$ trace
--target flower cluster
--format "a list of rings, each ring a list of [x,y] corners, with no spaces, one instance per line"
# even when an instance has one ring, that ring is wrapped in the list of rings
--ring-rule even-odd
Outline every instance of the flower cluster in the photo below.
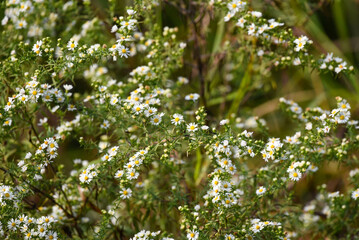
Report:
[[[306,63],[310,64],[312,67],[323,71],[328,70],[337,74],[343,71],[346,72],[353,71],[353,66],[347,67],[347,63],[338,57],[333,58],[333,54],[328,54],[325,59],[313,60],[315,59],[312,55],[308,53],[309,48],[308,46],[314,42],[304,35],[298,37],[294,36],[291,31],[286,29],[283,23],[278,22],[274,19],[268,19],[264,18],[262,13],[258,11],[252,11],[250,6],[244,1],[235,0],[227,1],[216,1],[212,0],[212,4],[215,3],[223,8],[227,13],[224,18],[224,22],[228,22],[232,19],[236,22],[236,26],[244,30],[242,32],[263,42],[263,49],[259,49],[257,53],[260,58],[264,57],[273,60],[269,63],[276,66],[283,65],[292,65],[297,66]],[[273,52],[272,45],[281,47],[285,50],[282,53],[277,47]]]
[[[281,223],[270,221],[262,221],[259,219],[252,219],[251,222],[252,226],[250,228],[251,231],[255,233],[257,233],[261,231],[265,228],[268,227],[268,228],[273,227],[281,227]]]
[[[56,223],[56,219],[50,216],[44,216],[40,218],[34,218],[23,215],[20,215],[17,219],[11,218],[7,223],[8,229],[12,232],[16,232],[20,233],[26,239],[32,239],[36,238],[43,239],[51,239],[56,240],[58,239],[58,235],[56,231],[53,231],[54,224]]]

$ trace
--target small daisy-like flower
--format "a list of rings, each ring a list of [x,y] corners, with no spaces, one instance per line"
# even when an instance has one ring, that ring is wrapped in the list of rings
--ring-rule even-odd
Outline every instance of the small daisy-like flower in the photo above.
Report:
[[[189,80],[187,78],[183,77],[178,77],[178,82],[181,84],[188,84],[189,82]]]
[[[192,93],[190,94],[186,96],[185,95],[185,100],[191,100],[195,102],[195,101],[199,99],[200,95],[196,93]]]
[[[48,231],[46,236],[45,237],[46,240],[57,240],[58,239],[57,234],[56,232],[52,231]]]
[[[137,104],[135,105],[134,105],[132,109],[135,114],[137,115],[141,113],[142,113],[144,106],[141,104]]]
[[[337,73],[339,73],[343,70],[347,69],[346,65],[348,64],[345,62],[343,62],[341,63],[333,70]]]
[[[187,126],[187,131],[192,132],[196,132],[198,129],[198,125],[194,123],[189,123]]]
[[[144,111],[145,116],[148,117],[152,116],[153,115],[157,112],[157,109],[153,107],[151,107],[147,109]]]
[[[355,201],[358,197],[359,199],[359,188],[354,191],[353,191],[351,196]]]
[[[200,127],[202,128],[201,129],[205,131],[209,129],[209,127],[205,125]]]
[[[255,223],[250,229],[255,233],[257,233],[261,231],[264,227],[264,226],[262,222],[257,222],[259,223]]]
[[[294,50],[297,52],[301,51],[309,40],[308,37],[304,36],[302,36],[300,37],[293,42],[297,45],[296,46]]]
[[[46,235],[47,229],[46,225],[39,225],[38,228],[38,236],[43,237]]]
[[[73,86],[69,84],[67,84],[63,85],[63,86],[66,91],[71,91],[69,90],[73,89]]]
[[[176,126],[182,123],[183,121],[183,116],[180,114],[176,114],[178,113],[174,114],[172,119],[171,120],[172,124],[176,125]]]
[[[137,179],[139,175],[138,171],[137,173],[135,169],[130,169],[127,174],[127,178],[131,180],[133,179]]]
[[[122,170],[118,170],[115,174],[115,178],[120,178],[124,175],[124,171]]]
[[[340,108],[342,110],[350,110],[351,108],[350,104],[345,100],[342,100],[342,101],[338,103],[338,108]]]
[[[163,113],[161,114],[154,115],[151,119],[151,124],[155,125],[159,125],[162,121],[162,119]]]
[[[318,169],[318,167],[312,164],[312,166],[311,164],[308,168],[309,171],[316,172]]]
[[[225,119],[220,121],[220,125],[225,125],[229,123],[229,119]]]
[[[83,183],[87,183],[91,182],[93,176],[91,174],[87,174],[87,171],[84,171],[80,176],[80,181]]]
[[[234,235],[230,234],[226,234],[225,236],[225,240],[234,240],[235,239]]]
[[[266,188],[262,186],[260,187],[256,190],[256,194],[260,196],[261,195],[262,195],[266,192]]]
[[[11,126],[12,122],[12,119],[8,118],[4,121],[3,126]]]
[[[104,129],[108,129],[110,125],[109,126],[109,121],[108,120],[104,120],[104,121],[101,125],[100,127]]]
[[[116,25],[112,26],[111,31],[111,33],[117,32],[118,31],[118,27],[119,26]]]
[[[23,19],[19,21],[18,20],[16,28],[18,29],[22,29],[27,27],[27,22]]]
[[[193,231],[189,231],[189,233],[187,235],[187,239],[190,240],[197,240],[199,235],[198,231],[192,230]]]
[[[104,161],[111,161],[112,160],[112,156],[108,154],[106,154],[101,158],[103,162]]]
[[[233,13],[232,12],[228,12],[224,18],[224,21],[227,22],[233,17]]]
[[[8,221],[8,228],[11,230],[15,231],[17,228],[17,224],[15,219],[12,219]]]
[[[240,18],[237,23],[236,26],[238,26],[242,28],[244,27],[244,23],[247,21],[243,18]]]
[[[301,178],[302,174],[301,172],[296,170],[295,168],[294,170],[289,173],[289,176],[291,180],[296,181],[297,181]]]
[[[41,40],[39,41],[38,41],[34,44],[32,49],[34,53],[35,52],[38,56],[41,56],[41,49],[40,49],[43,43]]]
[[[132,195],[132,190],[129,188],[121,190],[120,195],[121,193],[121,198],[124,199],[129,199]]]
[[[75,105],[71,104],[69,104],[68,107],[68,111],[75,111],[76,109]]]
[[[297,66],[301,64],[301,62],[300,58],[295,58],[293,61],[293,65]]]
[[[74,49],[78,46],[78,42],[72,39],[71,38],[67,45],[68,50],[73,51],[74,51]]]
[[[116,105],[118,102],[118,98],[114,96],[112,98],[111,96],[110,104],[112,105]]]
[[[128,57],[130,53],[129,49],[124,46],[121,45],[120,47],[119,45],[118,52],[121,57],[129,58]]]

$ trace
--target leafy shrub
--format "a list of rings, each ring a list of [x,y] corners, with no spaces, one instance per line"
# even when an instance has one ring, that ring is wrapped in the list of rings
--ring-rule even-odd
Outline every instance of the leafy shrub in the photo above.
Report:
[[[302,34],[296,34],[281,21],[266,17],[247,2],[238,0],[224,1],[136,1],[126,6],[118,1],[78,1],[8,0],[2,3],[1,66],[1,87],[0,136],[1,141],[0,234],[2,239],[274,239],[305,238],[309,236],[353,239],[358,233],[357,201],[359,196],[357,151],[359,142],[358,121],[351,119],[351,104],[339,96],[332,110],[315,107],[303,108],[293,101],[281,98],[278,103],[291,121],[280,136],[273,135],[265,119],[250,116],[242,103],[249,93],[259,95],[274,89],[273,75],[288,69],[351,79],[354,69],[346,61],[329,53],[320,56],[312,46],[314,42]],[[350,169],[345,192],[329,192],[323,183],[317,188],[318,194],[309,202],[298,202],[295,197],[296,184],[317,174],[318,170],[333,162]],[[182,18],[179,26],[166,27],[166,14],[179,14]]]

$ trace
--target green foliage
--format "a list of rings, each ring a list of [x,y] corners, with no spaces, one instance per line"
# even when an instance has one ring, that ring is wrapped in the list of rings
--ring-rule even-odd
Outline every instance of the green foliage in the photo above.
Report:
[[[351,35],[345,15],[346,5],[337,0],[331,5],[323,0],[317,4],[309,1],[238,1],[165,0],[107,1],[88,0],[78,1],[9,0],[1,2],[0,69],[0,141],[0,178],[0,235],[1,239],[234,239],[300,239],[313,238],[352,239],[358,235],[359,162],[357,156],[359,142],[358,121],[351,119],[357,104],[358,81],[354,67],[356,59],[347,45],[341,53],[320,25],[320,9],[331,8],[340,39],[347,44]],[[335,108],[329,111],[335,102],[327,99],[341,94],[347,99],[336,97]],[[305,109],[287,97],[308,103]],[[342,185],[334,189],[331,183],[338,177]],[[278,105],[282,108],[282,114],[274,112]],[[338,83],[344,83],[345,87],[338,88]]]

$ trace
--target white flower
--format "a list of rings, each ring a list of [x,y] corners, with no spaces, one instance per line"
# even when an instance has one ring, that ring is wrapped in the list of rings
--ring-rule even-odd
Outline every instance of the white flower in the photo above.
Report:
[[[152,116],[153,115],[157,112],[157,109],[153,107],[151,107],[147,109],[144,111],[145,116],[148,117]]]
[[[227,4],[227,7],[229,11],[233,14],[237,13],[241,8],[243,8],[246,3],[238,0],[232,0],[231,2]]]
[[[124,189],[120,191],[121,197],[123,199],[129,199],[132,195],[132,190],[129,188],[125,189]]]
[[[352,193],[351,197],[355,200],[359,197],[359,188],[354,191]]]
[[[301,64],[301,62],[300,58],[295,58],[293,61],[293,65],[295,65],[296,66]]]
[[[18,20],[16,27],[18,29],[22,29],[27,27],[27,22],[23,19],[19,21]]]
[[[69,90],[73,89],[73,86],[69,84],[67,84],[63,85],[63,86],[66,91],[71,91]]]
[[[198,125],[194,123],[189,123],[187,126],[187,131],[192,132],[194,132],[198,130]]]
[[[78,46],[78,42],[72,39],[71,38],[67,45],[68,50],[73,51],[74,51],[74,49]]]
[[[118,48],[118,52],[121,57],[123,57],[128,58],[128,57],[130,53],[129,49],[124,46],[120,45]]]
[[[311,164],[308,168],[309,171],[316,172],[318,170],[318,166],[317,168],[316,166],[312,164],[312,166]]]
[[[127,14],[130,15],[130,16],[135,14],[137,12],[131,9],[127,9]]]
[[[189,231],[187,235],[187,239],[190,240],[197,240],[199,235],[198,231],[192,230],[193,231]]]
[[[290,171],[289,174],[289,178],[293,181],[297,181],[301,178],[302,174],[301,172],[296,170],[295,168],[294,170]]]
[[[190,94],[186,96],[185,95],[185,100],[191,100],[195,101],[199,99],[200,95],[196,93],[191,93],[193,94]]]
[[[162,117],[164,114],[162,113],[160,114],[154,115],[151,119],[151,124],[155,125],[159,125],[162,121]]]
[[[187,78],[183,77],[178,77],[178,82],[182,84],[188,84],[189,82],[189,80]]]
[[[108,120],[104,120],[104,122],[99,126],[104,129],[108,129],[110,125],[109,126],[109,121]]]
[[[142,113],[143,109],[144,109],[144,105],[142,104],[138,104],[134,105],[132,109],[133,109],[133,112],[137,115],[141,113]]]
[[[260,196],[261,195],[262,195],[266,192],[266,188],[262,186],[260,187],[256,190],[256,194]]]
[[[300,37],[295,40],[294,39],[294,43],[296,44],[296,46],[294,50],[297,52],[301,51],[309,40],[308,37],[304,36],[302,36]]]
[[[12,122],[12,119],[10,118],[8,118],[4,121],[3,126],[11,126]]]
[[[184,121],[183,118],[184,117],[180,114],[176,114],[178,113],[174,114],[172,119],[171,120],[172,124],[176,125],[176,126],[180,124]]]
[[[220,125],[225,125],[229,123],[229,119],[225,119],[220,121]]]
[[[252,12],[248,12],[253,16],[259,18],[263,17],[262,16],[262,13],[258,11],[250,11]]]
[[[337,74],[338,73],[342,71],[343,70],[347,69],[346,65],[348,64],[345,62],[343,62],[339,64],[334,70]]]
[[[243,18],[240,18],[236,24],[236,26],[238,26],[242,28],[244,27],[244,23],[247,21]]]
[[[84,172],[80,174],[80,181],[83,183],[87,183],[91,182],[91,181],[93,177],[91,174],[87,174],[87,173],[86,169]]]
[[[256,26],[253,22],[250,26],[249,25],[247,29],[248,31],[248,35],[254,35],[256,31]]]
[[[224,18],[224,21],[227,22],[233,17],[233,13],[232,12],[228,12]]]
[[[183,42],[181,42],[179,46],[180,46],[181,50],[182,49],[186,48],[187,44]]]
[[[205,125],[200,127],[202,128],[200,129],[204,130],[208,130],[209,128],[209,127]]]
[[[40,49],[43,43],[41,40],[39,41],[37,41],[33,46],[32,50],[39,56],[41,56],[41,49]]]
[[[260,232],[264,227],[263,223],[261,222],[257,222],[259,223],[254,223],[253,227],[252,225],[250,229],[255,233]]]
[[[115,26],[112,26],[111,31],[111,33],[117,32],[118,30],[118,29],[117,25],[113,25]]]

